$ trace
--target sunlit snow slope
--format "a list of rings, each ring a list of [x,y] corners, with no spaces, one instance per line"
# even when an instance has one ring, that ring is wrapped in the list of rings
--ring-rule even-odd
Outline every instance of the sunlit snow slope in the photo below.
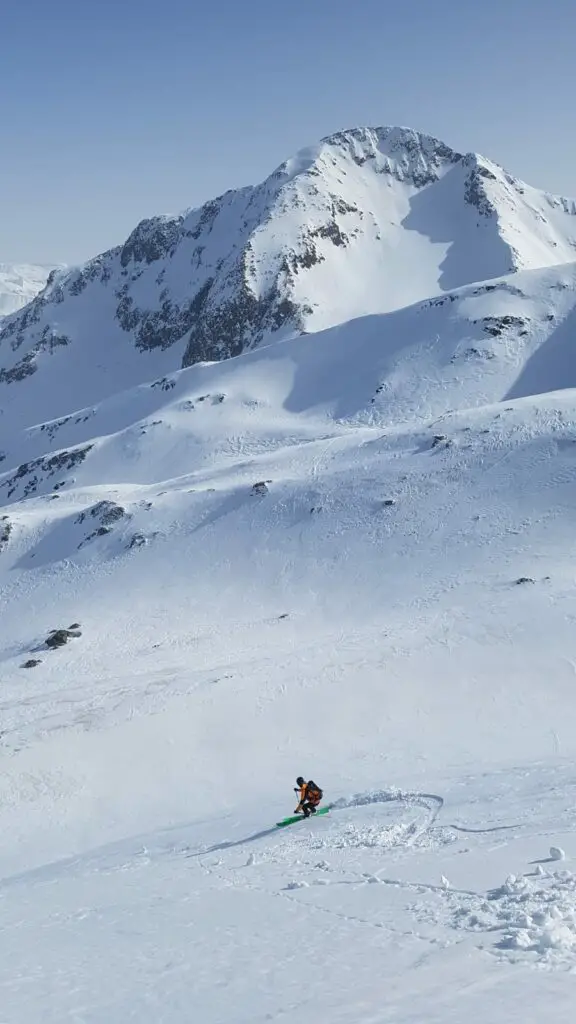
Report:
[[[480,158],[463,158],[420,136],[392,171],[396,134],[345,133],[286,164],[266,185],[275,202],[334,173],[372,190],[361,209],[418,209],[430,231],[398,230],[398,308],[386,296],[387,256],[364,297],[339,271],[337,250],[363,252],[358,273],[366,288],[377,240],[366,227],[346,246],[320,236],[331,258],[294,270],[289,293],[304,320],[256,332],[248,317],[246,351],[222,361],[179,365],[197,319],[178,343],[140,352],[135,334],[113,326],[113,302],[98,304],[108,285],[91,279],[69,299],[72,278],[55,275],[42,300],[28,307],[0,348],[4,371],[0,425],[0,897],[0,1016],[8,1022],[154,1022],[345,1024],[498,1024],[572,1021],[576,952],[575,684],[576,284],[570,205],[532,192]],[[300,772],[322,784],[331,814],[280,832],[274,823],[295,807],[293,787]],[[250,243],[255,279],[265,282],[281,229],[256,214]],[[471,171],[486,195],[510,196],[490,217],[451,203]],[[179,233],[164,264],[166,285],[189,237]],[[44,318],[67,320],[67,342],[50,343]],[[73,627],[65,647],[48,649],[49,630]],[[147,292],[154,261],[142,256],[138,287]],[[220,337],[225,355],[233,321],[222,318]],[[100,267],[123,266],[118,253],[101,258]],[[227,288],[224,264],[210,287]],[[12,354],[25,369],[14,376]]]

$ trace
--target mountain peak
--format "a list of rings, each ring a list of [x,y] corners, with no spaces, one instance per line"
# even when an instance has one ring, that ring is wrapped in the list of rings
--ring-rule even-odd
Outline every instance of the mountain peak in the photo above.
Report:
[[[155,373],[202,361],[217,361],[264,344],[332,327],[363,315],[384,313],[470,283],[496,278],[519,269],[545,267],[573,260],[576,252],[576,204],[529,187],[476,153],[460,154],[440,140],[406,127],[356,127],[329,135],[283,163],[261,185],[233,190],[177,217],[151,217],[137,225],[123,244],[68,272],[53,275],[48,288],[20,313],[5,318],[0,329],[0,387],[19,386],[43,367],[51,373],[67,358],[102,368],[84,376],[81,405],[88,405],[102,397],[102,388],[129,387]],[[54,405],[49,386],[37,389],[45,420],[49,419]],[[103,337],[110,353],[102,354]]]
[[[375,157],[379,153],[385,156],[395,155],[401,157],[407,155],[414,159],[425,158],[434,158],[454,163],[462,156],[439,139],[406,126],[363,126],[340,131],[325,137],[321,142],[326,145],[347,147],[346,146],[360,147],[366,154]]]
[[[377,173],[390,174],[400,181],[405,181],[421,187],[436,180],[451,166],[461,160],[461,155],[440,140],[407,127],[392,126],[374,127],[367,126],[342,130],[325,137],[316,145],[302,149],[293,157],[282,164],[271,178],[291,179],[303,174],[322,175],[322,169],[340,159],[361,166],[369,162]]]

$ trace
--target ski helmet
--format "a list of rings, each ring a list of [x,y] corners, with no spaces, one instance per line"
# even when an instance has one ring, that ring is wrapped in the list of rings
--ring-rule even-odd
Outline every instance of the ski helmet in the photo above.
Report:
[[[301,777],[298,777],[296,781],[298,786],[301,786],[305,784],[305,782],[304,778],[300,776]]]

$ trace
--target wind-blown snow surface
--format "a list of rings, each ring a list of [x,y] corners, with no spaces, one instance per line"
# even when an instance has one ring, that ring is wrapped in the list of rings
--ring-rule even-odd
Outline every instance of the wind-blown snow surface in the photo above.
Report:
[[[0,317],[16,312],[29,303],[45,286],[50,273],[55,267],[51,265],[12,264],[0,263]]]
[[[175,371],[90,404],[81,360],[61,379],[55,359],[20,383],[27,400],[4,407],[0,488],[1,751],[0,796],[0,1013],[5,1022],[138,1022],[404,1024],[572,1022],[576,960],[575,651],[574,499],[576,483],[575,266],[514,274],[232,358]],[[294,807],[293,780],[300,773],[314,777],[334,806],[329,816],[277,832],[273,824]],[[43,645],[49,630],[79,622],[82,635],[55,652]],[[551,847],[563,849],[565,861],[551,860]]]

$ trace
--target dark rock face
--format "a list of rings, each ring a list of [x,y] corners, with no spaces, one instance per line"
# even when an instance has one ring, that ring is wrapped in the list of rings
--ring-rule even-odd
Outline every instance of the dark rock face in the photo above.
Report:
[[[36,459],[28,463],[21,464],[14,473],[0,484],[1,488],[6,488],[8,498],[12,497],[17,494],[18,498],[26,498],[34,494],[51,478],[58,474],[69,472],[84,461],[93,446],[91,443],[83,447],[62,451],[52,455]],[[64,481],[60,481],[54,488],[60,488]]]
[[[48,648],[53,649],[63,646],[68,642],[68,630],[54,630],[46,640],[45,643]]]
[[[176,381],[170,378],[165,377],[161,379],[153,382],[150,386],[153,389],[160,389],[163,391],[170,391],[175,387]]]
[[[259,481],[252,486],[251,493],[254,496],[264,496],[268,494],[269,490],[268,485],[272,481]]]
[[[472,170],[467,179],[465,185],[465,201],[470,205],[476,208],[480,216],[488,219],[497,216],[497,211],[493,204],[489,199],[484,188],[484,182],[487,180],[495,180],[495,176],[486,168],[478,166]]]
[[[78,524],[82,524],[89,517],[98,521],[103,526],[108,526],[127,516],[126,510],[112,501],[103,500],[80,514],[75,521]]]
[[[124,269],[132,262],[149,264],[169,256],[173,255],[181,238],[184,221],[183,217],[174,218],[162,217],[156,217],[143,221],[136,227],[123,246],[120,253],[120,263]]]
[[[516,330],[520,336],[525,336],[528,332],[528,321],[523,318],[511,315],[505,315],[498,317],[493,317],[489,316],[482,319],[483,330],[489,335],[493,337],[498,337],[510,330]]]
[[[43,331],[41,337],[25,355],[9,369],[0,369],[0,383],[12,383],[23,380],[37,371],[36,359],[39,354],[45,352],[52,353],[56,347],[68,345],[70,339],[65,335],[60,335],[46,327]],[[13,350],[19,347],[24,341],[24,333],[19,333],[16,338]],[[0,331],[0,341],[2,340]]]
[[[12,531],[12,525],[7,515],[2,515],[0,518],[0,552],[6,547],[10,538]]]
[[[20,666],[25,669],[30,669],[42,663],[40,659],[29,659]]]
[[[211,299],[212,281],[195,298],[190,311],[189,336],[182,363],[183,367],[202,361],[214,361],[235,356],[259,343],[267,331],[276,331],[290,322],[296,330],[301,328],[302,311],[287,298],[281,298],[277,288],[273,288],[265,299],[256,299],[245,286],[241,286],[235,296],[226,302],[217,303]]]
[[[121,506],[112,501],[104,500],[81,513],[75,520],[76,525],[87,523],[94,527],[83,539],[78,545],[78,550],[94,538],[106,536],[112,532],[114,524],[129,518],[127,511]]]
[[[147,544],[147,540],[146,536],[141,533],[137,533],[132,536],[128,546],[129,550],[132,550],[136,548],[145,546]]]
[[[258,480],[258,482],[252,484],[252,488],[251,493],[254,497],[258,498],[262,498],[266,495],[270,494],[269,483],[272,483],[272,480]]]
[[[51,631],[45,642],[45,646],[50,649],[56,649],[65,645],[66,645],[71,638],[77,638],[82,635],[80,631],[76,629],[59,629]]]

